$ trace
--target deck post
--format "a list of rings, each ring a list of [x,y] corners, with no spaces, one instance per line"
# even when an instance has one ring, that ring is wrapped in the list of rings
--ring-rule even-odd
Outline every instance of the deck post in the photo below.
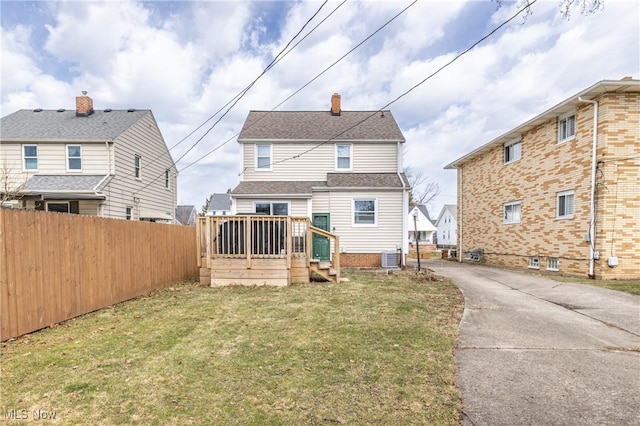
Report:
[[[202,228],[201,219],[203,218],[197,218],[196,225],[196,233],[197,237],[196,241],[197,253],[198,258],[197,259],[197,265],[199,268],[202,267],[202,249],[201,245],[202,233]]]
[[[305,236],[306,242],[305,246],[306,252],[306,261],[307,267],[309,267],[312,253],[312,233],[310,224],[312,223],[310,221],[307,217],[306,222],[306,238]]]
[[[245,219],[245,245],[246,263],[247,269],[252,269],[252,255],[251,251],[252,243],[251,245],[252,237],[252,216],[245,216],[244,221]]]
[[[286,220],[287,225],[286,232],[287,232],[286,239],[286,255],[287,269],[291,269],[292,256],[293,248],[293,236],[292,238],[293,230],[293,224],[291,216],[287,216],[287,222]]]
[[[211,265],[212,249],[211,245],[212,237],[212,228],[211,224],[213,217],[205,217],[205,228],[206,242],[205,246],[206,254],[206,267],[211,269]]]
[[[339,236],[335,235],[334,246],[333,267],[335,269],[336,273],[336,282],[339,283],[340,281],[340,247]]]

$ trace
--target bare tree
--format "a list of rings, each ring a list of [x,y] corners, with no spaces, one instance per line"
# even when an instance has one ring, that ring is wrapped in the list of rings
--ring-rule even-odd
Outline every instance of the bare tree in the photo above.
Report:
[[[0,166],[0,202],[4,202],[18,200],[22,199],[24,195],[23,190],[26,182],[26,178],[22,178],[18,173],[13,172],[13,168],[5,159]]]
[[[427,176],[420,170],[417,170],[410,166],[404,167],[404,172],[411,186],[410,200],[409,201],[410,205],[429,205],[440,193],[440,188],[438,183],[433,181],[429,181]]]
[[[571,13],[573,8],[578,7],[580,8],[580,13],[584,15],[592,14],[604,9],[604,0],[560,0],[559,3],[560,11],[564,19],[570,19]],[[532,0],[520,0],[517,5],[518,8],[526,7],[526,11],[523,18],[526,22],[527,17],[531,14],[531,5],[535,2]],[[492,0],[501,8],[505,0]]]

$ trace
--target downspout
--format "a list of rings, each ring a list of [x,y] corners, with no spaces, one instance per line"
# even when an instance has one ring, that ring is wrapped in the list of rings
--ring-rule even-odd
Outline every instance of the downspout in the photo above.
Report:
[[[459,246],[458,251],[458,261],[462,263],[463,255],[463,209],[462,194],[463,182],[462,178],[463,172],[462,165],[458,169],[458,197],[459,205],[457,209],[457,220],[459,231],[457,237],[458,242]]]
[[[408,251],[408,227],[407,222],[408,210],[406,211],[404,210],[408,208],[408,199],[407,188],[404,180],[402,176],[401,171],[403,166],[402,162],[401,147],[400,142],[397,142],[397,174],[402,185],[402,200],[403,206],[402,210],[403,214],[402,225],[402,233],[403,237],[401,241],[401,263],[402,267],[406,267],[406,260],[405,258]]]
[[[594,279],[594,263],[595,229],[595,207],[596,185],[596,173],[597,163],[596,159],[597,141],[598,109],[598,102],[593,100],[588,100],[578,96],[578,101],[593,104],[594,109],[593,120],[593,128],[592,153],[591,176],[590,205],[589,243],[589,269],[588,276],[590,279]]]

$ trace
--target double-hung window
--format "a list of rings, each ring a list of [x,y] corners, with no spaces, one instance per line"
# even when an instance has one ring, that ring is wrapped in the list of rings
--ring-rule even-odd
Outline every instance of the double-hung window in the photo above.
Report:
[[[503,223],[507,224],[516,223],[520,223],[521,219],[521,202],[511,202],[503,204],[503,219],[504,217]]]
[[[376,205],[377,203],[375,199],[357,199],[353,201],[353,221],[354,225],[376,225],[377,221],[377,217],[376,212],[377,212]]]
[[[256,170],[265,170],[267,171],[272,169],[272,144],[265,144],[263,145],[256,145]]]
[[[336,144],[336,170],[352,170],[352,144]]]
[[[563,191],[558,193],[557,194],[557,219],[568,219],[573,218],[574,212],[574,191]]]
[[[289,202],[254,202],[254,209],[255,213],[269,215],[281,215],[285,216],[289,214]]]
[[[572,113],[559,117],[558,122],[558,143],[562,143],[571,139],[575,137],[576,127],[576,118],[575,113]]]
[[[518,141],[507,144],[504,145],[504,163],[506,164],[515,161],[519,160],[521,157],[521,142],[519,139]]]
[[[134,158],[134,177],[137,179],[141,179],[141,156],[137,155],[135,155]]]
[[[82,171],[82,150],[81,145],[67,145],[67,171]]]
[[[25,171],[38,171],[38,145],[23,145],[23,155],[24,163],[23,163]]]

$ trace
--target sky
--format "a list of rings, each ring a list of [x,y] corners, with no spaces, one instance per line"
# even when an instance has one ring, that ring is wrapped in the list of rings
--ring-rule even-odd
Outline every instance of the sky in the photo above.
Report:
[[[443,167],[599,81],[640,77],[640,1],[605,0],[595,13],[583,13],[578,0],[564,17],[560,0],[541,0],[450,64],[446,65],[516,13],[522,3],[486,1],[297,1],[4,1],[0,2],[1,42],[1,116],[22,109],[74,109],[76,96],[87,90],[95,109],[151,109],[178,169],[178,204],[194,204],[199,211],[208,195],[233,189],[240,181],[240,155],[237,137],[250,110],[329,110],[332,93],[340,93],[343,111],[391,109],[406,139],[403,163],[440,186],[440,194],[427,208],[436,218],[444,204],[456,204],[456,172]],[[276,64],[260,75],[288,44]],[[238,100],[240,93],[255,81],[249,90]]]

